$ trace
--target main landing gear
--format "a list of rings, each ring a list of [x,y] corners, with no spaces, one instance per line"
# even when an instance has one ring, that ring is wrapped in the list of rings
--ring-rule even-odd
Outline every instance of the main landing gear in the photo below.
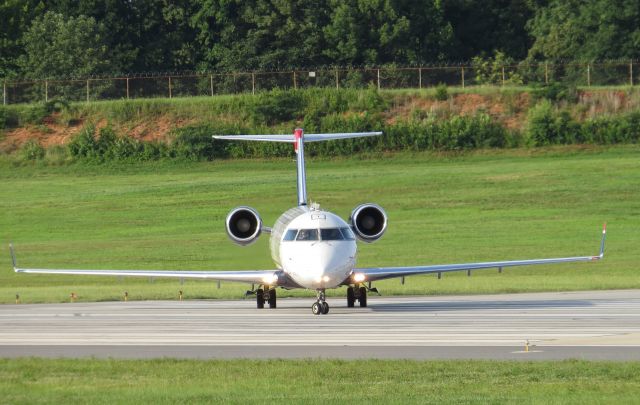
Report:
[[[314,315],[327,314],[328,314],[329,310],[329,306],[325,299],[325,291],[324,289],[320,289],[318,290],[317,291],[317,300],[312,306],[312,311]]]
[[[349,286],[347,289],[347,307],[354,307],[357,300],[360,307],[367,307],[367,288],[363,286],[360,287],[356,286]]]
[[[265,307],[265,303],[268,303],[269,308],[276,308],[276,288],[270,288],[264,289],[260,288],[255,291],[256,297],[257,309],[261,309]]]

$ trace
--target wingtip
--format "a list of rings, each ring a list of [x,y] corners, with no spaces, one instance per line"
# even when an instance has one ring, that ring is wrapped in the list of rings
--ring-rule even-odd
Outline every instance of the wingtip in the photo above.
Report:
[[[13,245],[10,241],[9,245],[10,253],[12,261],[12,263],[14,271],[17,271],[17,263],[14,251]]]
[[[601,259],[604,257],[604,253],[606,236],[606,221],[603,226],[602,238],[601,243],[599,255],[598,257]]]

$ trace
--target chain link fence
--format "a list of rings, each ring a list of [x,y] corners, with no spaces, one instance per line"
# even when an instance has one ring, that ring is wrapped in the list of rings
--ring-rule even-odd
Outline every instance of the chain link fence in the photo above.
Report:
[[[555,63],[518,64],[486,67],[469,65],[426,67],[333,68],[268,72],[260,71],[252,72],[140,75],[106,78],[31,80],[13,80],[7,79],[2,81],[2,99],[4,105],[11,104],[41,102],[60,98],[70,101],[88,101],[141,98],[210,96],[227,94],[254,93],[276,89],[293,89],[317,87],[356,88],[374,86],[380,89],[422,89],[441,84],[463,88],[476,85],[494,85],[498,86],[544,84],[563,82],[579,86],[632,86],[638,82],[638,61],[616,62],[583,63],[575,62],[560,64]]]

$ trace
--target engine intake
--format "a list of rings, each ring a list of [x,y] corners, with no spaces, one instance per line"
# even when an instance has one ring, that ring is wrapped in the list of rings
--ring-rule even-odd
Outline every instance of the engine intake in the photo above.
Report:
[[[245,246],[255,242],[262,232],[262,220],[256,210],[250,207],[244,206],[236,207],[227,215],[226,222],[226,232],[231,241],[239,245]]]
[[[375,204],[368,203],[360,205],[353,210],[350,217],[350,223],[358,239],[364,242],[370,243],[376,241],[383,235],[386,230],[387,224],[387,215],[381,207]]]

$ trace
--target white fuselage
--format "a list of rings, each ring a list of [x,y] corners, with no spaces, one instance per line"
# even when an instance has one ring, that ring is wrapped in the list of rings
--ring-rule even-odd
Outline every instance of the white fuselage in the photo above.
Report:
[[[306,207],[297,207],[288,211],[279,218],[273,229],[270,240],[272,256],[276,265],[301,287],[311,289],[322,289],[339,287],[351,274],[356,263],[357,246],[355,238],[348,224],[338,216],[330,212]]]

